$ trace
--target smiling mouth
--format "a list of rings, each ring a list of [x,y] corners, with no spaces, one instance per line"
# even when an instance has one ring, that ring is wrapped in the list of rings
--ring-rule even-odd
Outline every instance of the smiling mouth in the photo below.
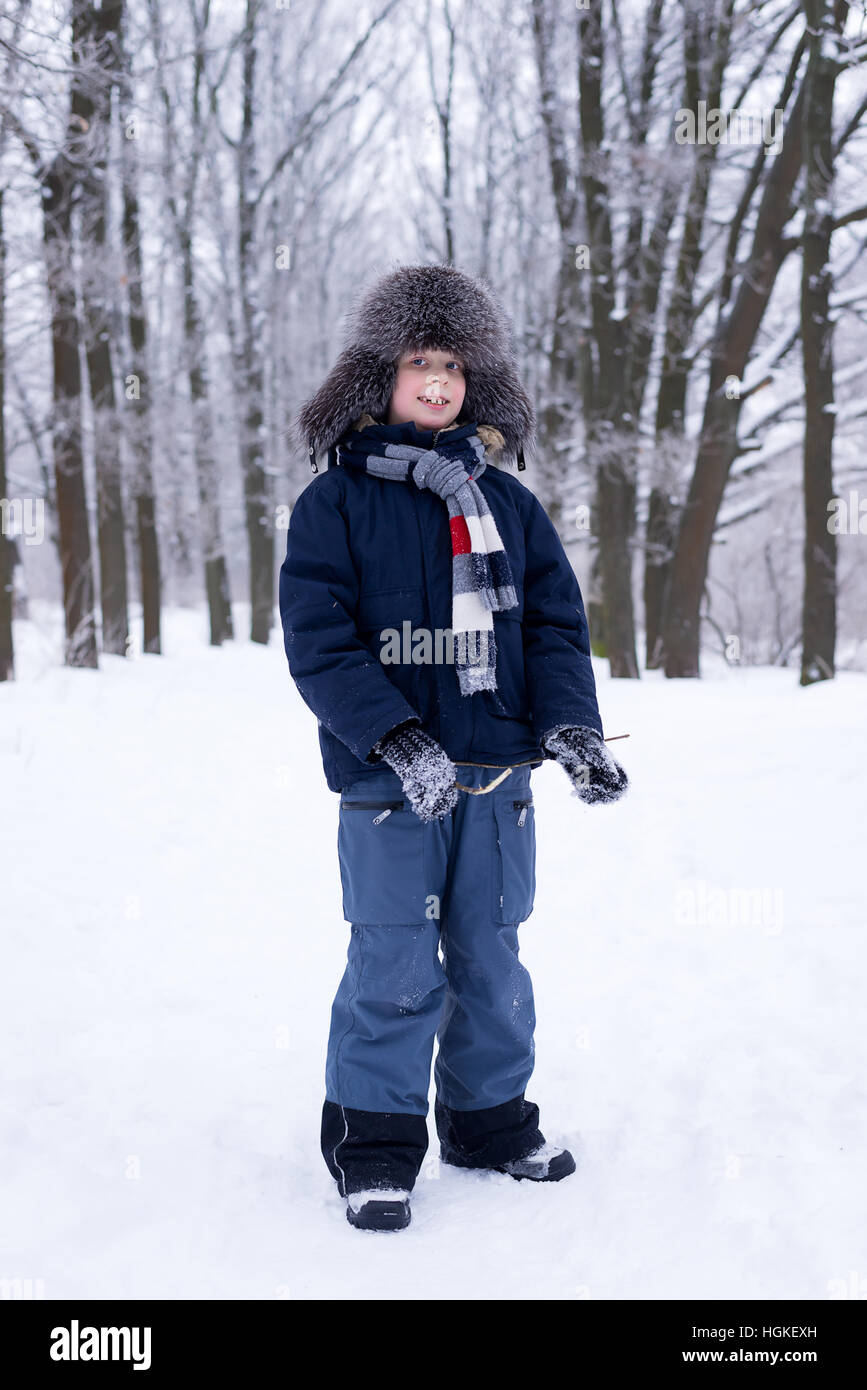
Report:
[[[440,409],[449,403],[448,399],[438,396],[419,396],[418,399],[430,408]]]

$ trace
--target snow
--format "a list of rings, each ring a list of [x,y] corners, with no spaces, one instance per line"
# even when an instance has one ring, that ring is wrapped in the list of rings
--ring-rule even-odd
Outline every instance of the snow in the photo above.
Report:
[[[350,1207],[357,1213],[369,1202],[398,1201],[404,1201],[407,1197],[411,1198],[411,1193],[405,1189],[381,1189],[368,1189],[355,1193],[350,1194],[347,1200]]]
[[[267,649],[241,641],[210,649],[202,611],[169,610],[163,656],[102,657],[100,672],[61,668],[59,611],[32,606],[37,623],[17,622],[18,680],[0,688],[0,776],[4,790],[4,966],[0,996],[4,1066],[0,1277],[30,1279],[49,1299],[814,1298],[867,1287],[864,826],[867,822],[865,678],[853,673],[802,691],[793,670],[730,668],[707,657],[703,681],[613,681],[596,665],[605,733],[632,736],[609,747],[631,774],[631,792],[616,805],[583,807],[553,763],[534,774],[538,845],[536,909],[519,934],[536,991],[536,1069],[526,1094],[539,1104],[546,1141],[572,1150],[579,1168],[560,1183],[540,1184],[440,1165],[430,1109],[431,1146],[413,1194],[411,1227],[385,1238],[354,1231],[318,1149],[327,1026],[347,947],[336,856],[337,800],[322,778],[314,719],[291,686],[278,627]]]

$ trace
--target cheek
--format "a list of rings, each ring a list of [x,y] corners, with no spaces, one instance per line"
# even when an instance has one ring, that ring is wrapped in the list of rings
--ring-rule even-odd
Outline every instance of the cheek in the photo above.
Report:
[[[417,393],[416,383],[414,377],[399,373],[395,383],[394,394],[395,398],[403,403],[414,400]]]

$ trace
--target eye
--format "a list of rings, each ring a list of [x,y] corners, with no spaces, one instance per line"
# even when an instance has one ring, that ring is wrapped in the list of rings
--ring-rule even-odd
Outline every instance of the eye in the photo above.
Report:
[[[462,371],[463,369],[462,364],[454,361],[453,361],[449,363],[448,362],[447,367],[453,367],[457,370]]]

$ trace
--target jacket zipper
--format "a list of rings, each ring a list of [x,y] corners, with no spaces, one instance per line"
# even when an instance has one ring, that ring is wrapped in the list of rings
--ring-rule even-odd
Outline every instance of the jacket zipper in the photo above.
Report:
[[[431,619],[432,611],[432,598],[425,543],[425,533],[419,513],[421,499],[418,490],[413,487],[413,504],[415,512],[423,574],[423,597],[425,620],[429,630],[433,627]],[[438,711],[443,708],[445,692],[441,676],[442,665],[435,662],[433,667],[434,685],[437,695],[435,718]],[[437,736],[442,737],[442,720],[437,720]]]

